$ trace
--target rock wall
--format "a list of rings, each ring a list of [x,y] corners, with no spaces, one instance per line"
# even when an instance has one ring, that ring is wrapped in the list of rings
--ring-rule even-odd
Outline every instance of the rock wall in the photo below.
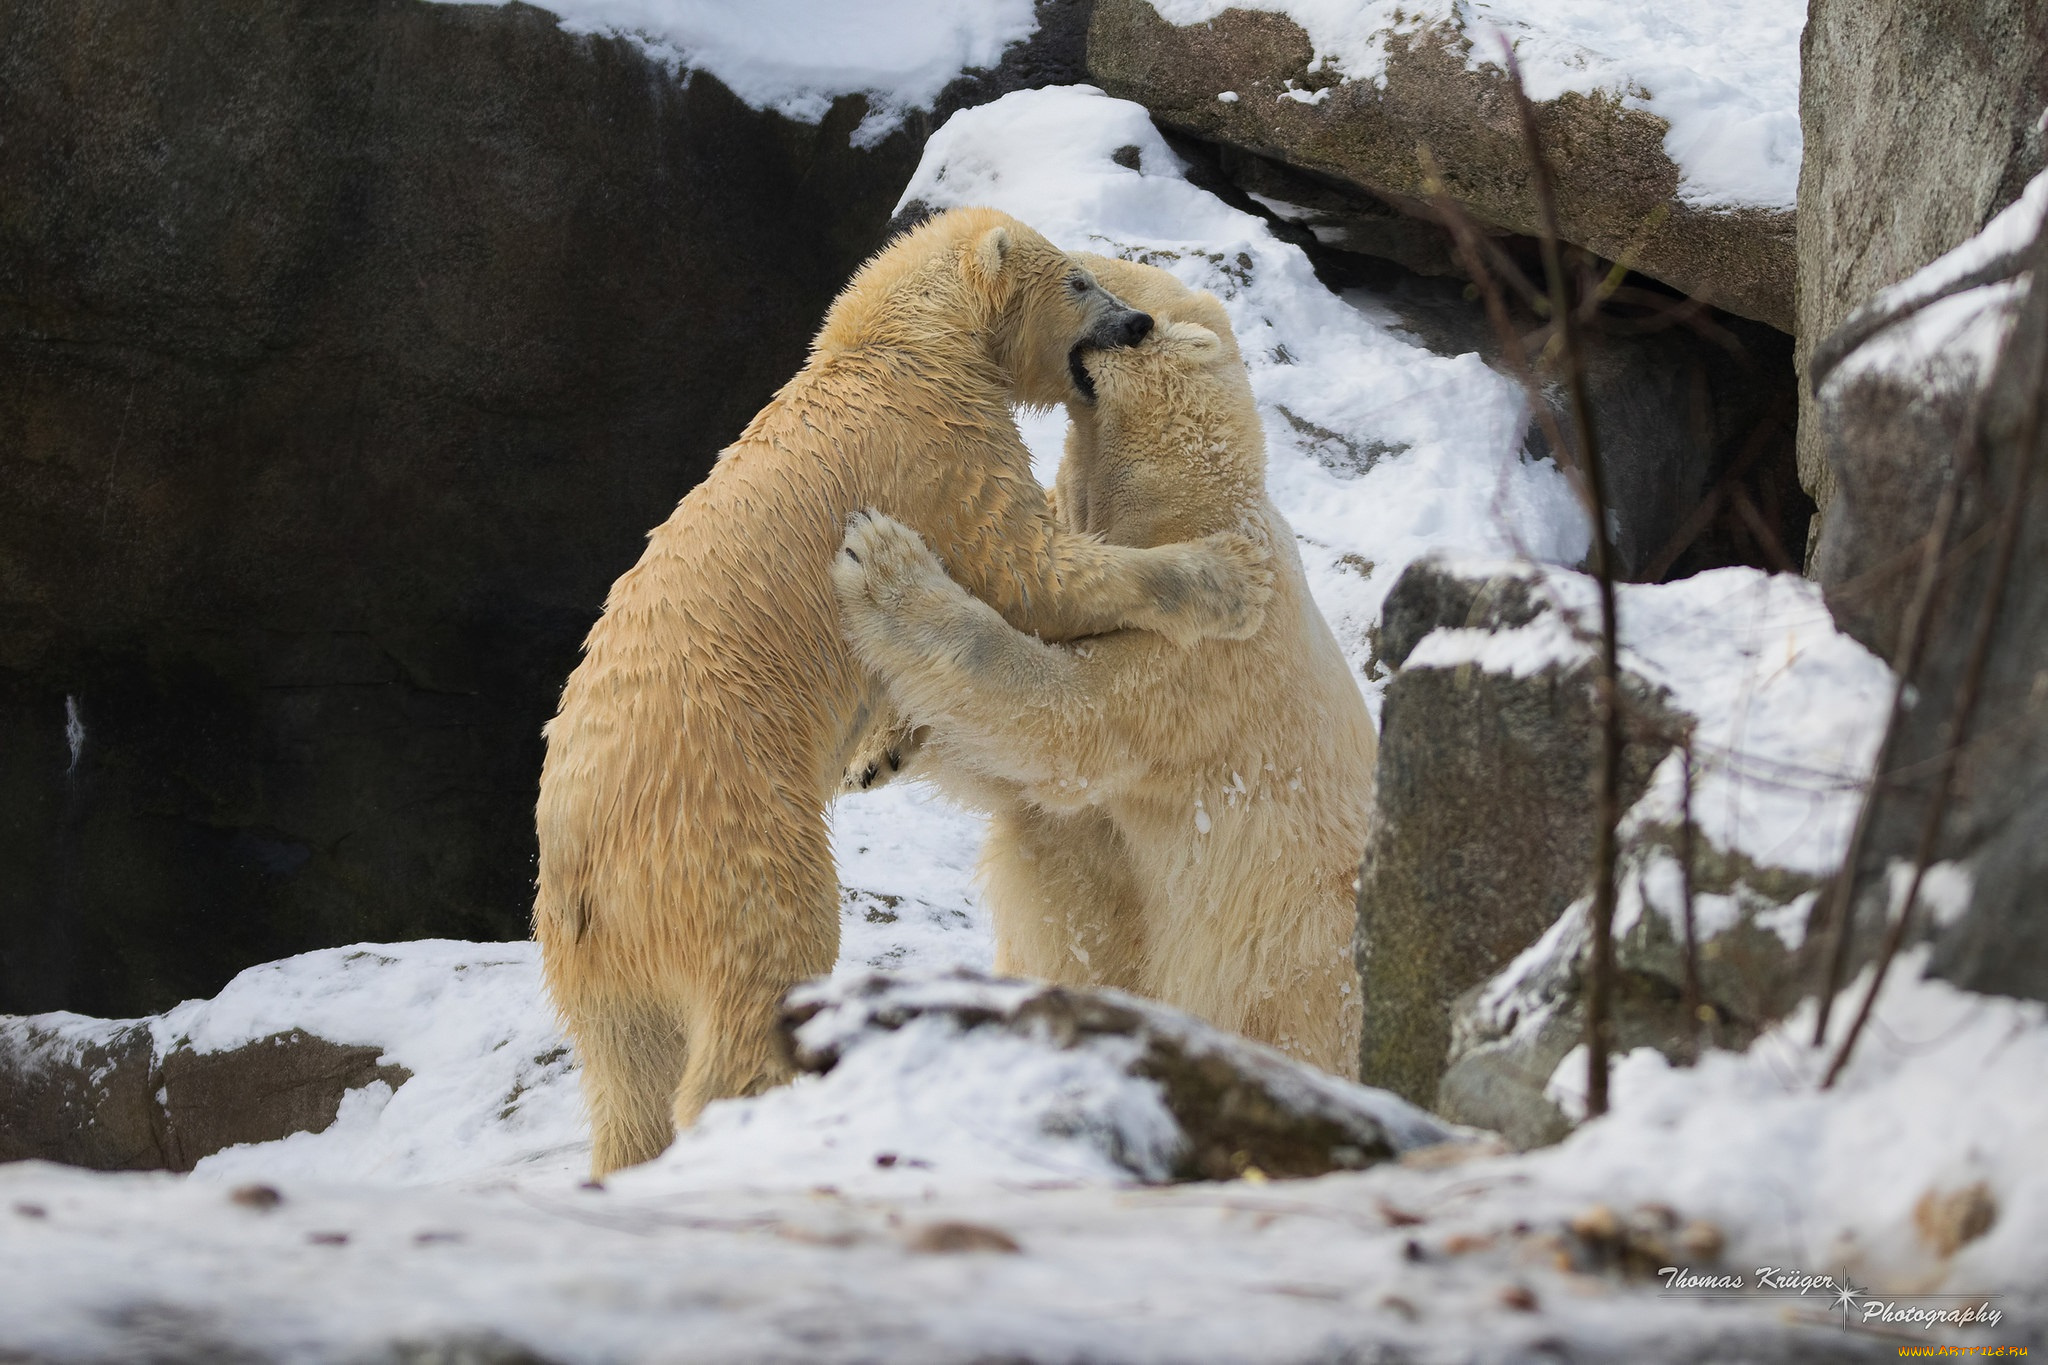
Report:
[[[337,1044],[295,1028],[221,1051],[201,1052],[182,1039],[160,1049],[149,1020],[111,1021],[69,1016],[0,1018],[0,1161],[40,1159],[104,1170],[190,1170],[199,1160],[235,1144],[273,1141],[298,1132],[322,1132],[334,1122],[346,1092],[380,1082],[394,1091],[411,1077],[404,1067],[380,1062],[381,1048]]]
[[[1798,201],[1797,328],[1801,376],[1814,347],[1872,296],[1975,234],[2045,164],[2041,118],[2048,105],[2048,4],[2041,0],[1810,0],[1802,51],[1801,117],[1804,151]],[[1804,484],[1824,514],[1836,491],[1809,391],[1802,389],[1799,462]]]
[[[0,976],[0,1010],[138,1014],[213,991],[240,967],[324,944],[433,935],[486,939],[525,933],[541,730],[609,583],[758,406],[797,367],[827,302],[881,233],[931,123],[950,106],[1078,72],[1086,5],[1046,0],[1042,38],[873,149],[848,145],[865,104],[846,98],[815,128],[747,108],[712,78],[666,70],[630,42],[565,34],[542,10],[379,0],[272,0],[236,6],[0,0],[0,488]]]

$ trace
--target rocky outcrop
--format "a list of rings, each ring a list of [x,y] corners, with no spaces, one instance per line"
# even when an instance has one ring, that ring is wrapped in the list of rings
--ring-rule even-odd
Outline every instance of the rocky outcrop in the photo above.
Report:
[[[1932,460],[1953,449],[1959,511],[1927,620],[1924,661],[1912,676],[1914,696],[1889,744],[1869,841],[1856,868],[1859,934],[1850,961],[1866,957],[1881,926],[1896,913],[1932,807],[1941,807],[1942,831],[1932,854],[1940,863],[1915,912],[1918,931],[1933,943],[1928,970],[1971,990],[2048,1000],[2048,921],[2041,888],[2048,883],[2048,725],[2043,724],[2044,677],[2048,677],[2048,410],[2048,177],[2043,177],[1979,238],[1880,297],[1859,327],[1846,327],[1827,357],[1841,356],[1822,387],[1831,459],[1842,474],[1842,501],[1860,512],[1863,480],[1894,467],[1893,433],[1863,420],[1854,405],[1867,393],[1897,393],[1917,421],[1898,425],[1908,433],[1963,434],[1960,410],[1978,410],[1974,440],[1920,447]],[[1978,659],[2005,533],[2010,531],[2010,559]],[[1982,678],[1968,718],[1958,709],[1974,675]],[[1929,373],[1952,376],[1947,389],[1928,384]],[[1954,777],[1946,781],[1945,756],[1956,752]]]
[[[1960,478],[1958,487],[1976,491],[1973,460],[1958,456],[1976,436],[1975,423],[2002,346],[2024,302],[2033,232],[2048,209],[2048,178],[2040,180],[1981,237],[1898,285],[1882,290],[1815,348],[1807,367],[1816,388],[1813,408],[1834,497],[1816,542],[1811,567],[1840,626],[1889,659],[1899,650],[1901,626],[1919,581],[1923,546],[1945,487]]]
[[[1398,665],[1383,707],[1377,817],[1360,881],[1357,951],[1365,1003],[1363,1078],[1525,1146],[1559,1138],[1576,1115],[1552,1093],[1560,1064],[1582,1038],[1592,851],[1593,661],[1598,618],[1590,579],[1521,562],[1422,561],[1408,570],[1389,597],[1378,636],[1378,662]],[[1683,1062],[1707,1046],[1741,1047],[1813,987],[1807,920],[1845,848],[1891,694],[1891,676],[1877,658],[1832,628],[1816,586],[1796,577],[1729,568],[1678,582],[1621,589],[1624,758],[1613,1018],[1619,1047],[1654,1047]]]
[[[1804,147],[1798,205],[1798,333],[1802,375],[1812,349],[1874,295],[1975,234],[2045,164],[2041,112],[2048,103],[2048,5],[2039,0],[1810,0],[1803,43],[1800,100]],[[1801,476],[1825,516],[1836,492],[1809,390],[1799,419]]]
[[[631,41],[566,33],[542,10],[401,0],[288,0],[188,9],[123,0],[0,0],[0,610],[0,1011],[137,1015],[214,991],[240,967],[321,945],[410,936],[520,937],[530,908],[540,731],[607,587],[728,440],[799,363],[827,302],[881,234],[933,118],[1020,84],[1078,77],[1086,4],[1045,0],[1041,38],[871,148],[851,145],[865,105],[849,96],[813,127],[749,108],[708,75],[672,71]]]
[[[1707,1046],[1744,1049],[1762,1026],[1789,1011],[1812,978],[1803,950],[1806,926],[1823,880],[1813,875],[1764,866],[1695,838],[1691,878],[1696,1003],[1688,1011],[1684,850],[1678,829],[1653,825],[1635,830],[1622,851],[1618,881],[1611,1019],[1615,1049],[1655,1048],[1674,1060],[1691,1061]],[[1434,1107],[1447,1118],[1493,1129],[1520,1149],[1561,1139],[1581,1116],[1582,1074],[1557,1074],[1585,1038],[1584,986],[1592,952],[1587,900],[1581,899],[1541,938],[1503,971],[1460,999],[1454,1006],[1449,1053]]]
[[[1088,63],[1092,78],[1111,93],[1142,102],[1164,124],[1347,186],[1366,201],[1349,210],[1322,203],[1301,203],[1302,221],[1358,243],[1386,242],[1385,253],[1425,271],[1445,260],[1440,246],[1385,227],[1394,211],[1414,212],[1427,194],[1416,145],[1428,144],[1444,171],[1448,190],[1480,223],[1531,236],[1538,230],[1535,200],[1509,84],[1497,67],[1466,68],[1473,36],[1450,25],[1389,44],[1385,83],[1341,81],[1334,72],[1312,68],[1313,44],[1294,22],[1278,14],[1229,9],[1202,25],[1174,26],[1144,0],[1098,0],[1089,32]],[[1664,150],[1664,120],[1610,98],[1569,93],[1539,106],[1539,120],[1558,176],[1560,232],[1566,239],[1608,260],[1619,260],[1693,298],[1789,332],[1793,324],[1794,231],[1791,212],[1759,208],[1701,209],[1678,196],[1680,172]],[[1288,202],[1288,190],[1266,196]]]
[[[103,1170],[190,1170],[200,1159],[236,1144],[272,1141],[297,1132],[321,1132],[333,1123],[345,1093],[380,1081],[394,1090],[411,1078],[403,1066],[381,1063],[382,1048],[336,1044],[296,1028],[220,1051],[199,1051],[183,1038],[159,1049],[150,1021],[107,1021],[68,1016],[0,1018],[0,1161],[37,1158]]]
[[[934,1016],[950,1021],[961,1033],[992,1029],[1054,1049],[1100,1051],[1124,1075],[1154,1087],[1176,1130],[1159,1161],[1156,1135],[1115,1131],[1104,1136],[1109,1153],[1141,1180],[1232,1180],[1253,1169],[1273,1177],[1303,1177],[1362,1168],[1449,1138],[1453,1132],[1391,1096],[1335,1079],[1262,1045],[1230,1035],[1170,1008],[1115,991],[1068,988],[990,978],[963,971],[941,977],[883,976],[809,983],[792,991],[784,1007],[781,1032],[799,1071],[827,1074],[864,1041]]]
[[[1437,629],[1510,632],[1556,610],[1537,585],[1510,566],[1491,578],[1425,559],[1408,568],[1387,597],[1376,645],[1376,666],[1399,670],[1387,688],[1382,716],[1375,819],[1360,874],[1356,951],[1365,1005],[1361,1079],[1425,1106],[1434,1106],[1451,1039],[1453,1002],[1491,977],[1545,932],[1584,891],[1592,850],[1594,715],[1591,663],[1583,659],[1529,673],[1466,666],[1404,668],[1417,644]],[[1628,800],[1636,799],[1672,740],[1647,724],[1626,761]],[[1646,719],[1662,713],[1658,698],[1637,678],[1632,695]]]

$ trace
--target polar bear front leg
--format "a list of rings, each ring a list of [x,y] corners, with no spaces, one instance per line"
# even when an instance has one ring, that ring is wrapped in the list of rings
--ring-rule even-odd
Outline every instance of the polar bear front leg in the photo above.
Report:
[[[1196,540],[1143,548],[1109,544],[1089,536],[1061,531],[1050,542],[1050,580],[1029,604],[1030,627],[1049,638],[1069,639],[1127,629],[1149,630],[1185,647],[1207,639],[1247,640],[1261,629],[1274,584],[1273,551],[1260,527],[1218,532]]]
[[[857,658],[886,685],[896,706],[950,731],[960,724],[980,734],[1011,731],[1033,713],[1046,718],[1058,713],[1079,696],[1081,685],[1074,656],[1011,627],[1000,614],[956,583],[914,530],[880,514],[855,517],[831,570],[845,634]]]

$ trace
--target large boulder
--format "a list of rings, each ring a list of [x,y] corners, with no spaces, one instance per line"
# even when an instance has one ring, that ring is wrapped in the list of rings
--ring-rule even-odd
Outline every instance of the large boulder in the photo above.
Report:
[[[1224,9],[1202,24],[1173,24],[1146,0],[1097,0],[1088,38],[1089,74],[1109,92],[1144,103],[1164,124],[1353,188],[1384,207],[1343,210],[1316,202],[1300,206],[1333,236],[1423,269],[1444,268],[1441,246],[1394,223],[1391,213],[1418,209],[1427,192],[1416,146],[1427,144],[1443,168],[1447,189],[1482,224],[1529,236],[1538,230],[1535,196],[1510,87],[1491,52],[1476,53],[1464,6],[1445,7],[1440,22],[1391,26],[1384,36],[1384,79],[1350,79],[1319,58],[1314,40],[1292,18],[1262,10]],[[1607,260],[1620,260],[1686,295],[1788,332],[1793,326],[1794,230],[1790,204],[1707,205],[1681,191],[1682,171],[1666,151],[1667,120],[1614,94],[1567,92],[1539,103],[1538,119],[1556,169],[1561,235]]]
[[[2042,712],[2048,667],[2048,416],[2043,374],[2048,372],[2048,176],[2043,176],[1980,236],[1884,294],[1834,340],[1823,395],[1831,458],[1841,472],[1843,501],[1860,510],[1863,481],[1889,472],[1900,457],[1891,431],[1862,422],[1854,406],[1865,393],[1899,394],[1919,420],[1902,429],[1962,437],[1968,408],[1980,414],[1973,441],[1948,447],[1930,439],[1916,448],[1945,473],[1957,447],[1958,512],[1928,615],[1922,663],[1912,676],[1913,697],[1890,741],[1867,842],[1856,868],[1856,931],[1850,962],[1866,958],[1882,925],[1897,913],[1933,807],[1942,823],[1933,869],[1915,913],[1918,932],[1932,940],[1928,971],[1976,991],[2048,1000],[2048,748]],[[1997,548],[2007,512],[2016,517],[2011,555],[1978,669],[1977,646],[1997,571]],[[1965,731],[1955,729],[1973,675],[1979,690]],[[1930,374],[1950,377],[1946,387],[1929,383]]]
[[[1814,348],[1806,369],[1816,389],[1813,410],[1834,497],[1816,540],[1811,567],[1842,627],[1888,658],[1897,653],[1903,622],[1920,578],[1921,550],[1944,489],[1953,479],[1967,496],[1982,497],[1971,460],[1959,460],[2005,342],[2024,303],[2034,237],[2048,209],[2048,176],[2039,178],[1977,238],[1902,282],[1880,291]]]
[[[1361,875],[1357,948],[1365,1000],[1364,1078],[1526,1146],[1560,1137],[1574,1116],[1552,1091],[1561,1064],[1583,1036],[1595,741],[1592,686],[1598,614],[1588,578],[1528,564],[1422,561],[1394,588],[1380,631],[1380,658],[1401,661],[1383,712],[1378,818]],[[1682,1061],[1703,1045],[1739,1046],[1792,1006],[1811,979],[1806,927],[1821,885],[1841,857],[1889,700],[1890,675],[1879,660],[1835,629],[1815,586],[1797,578],[1728,568],[1666,585],[1624,585],[1620,595],[1626,736],[1616,935],[1615,1031],[1622,1047],[1653,1046]],[[1690,974],[1699,989],[1693,1016],[1683,1008]],[[1694,949],[1684,950],[1689,903]]]
[[[240,967],[323,944],[408,936],[515,937],[526,931],[534,853],[532,803],[544,724],[609,583],[761,403],[799,364],[828,300],[881,235],[933,117],[1019,84],[1076,77],[1086,12],[1073,0],[1046,0],[1044,38],[876,142],[860,95],[841,98],[813,125],[748,106],[710,75],[674,69],[643,42],[566,32],[540,9],[374,0],[170,7],[131,0],[0,0],[0,651],[0,1010],[139,1014],[215,990]]]
[[[1361,1078],[1424,1106],[1434,1106],[1450,1043],[1452,1006],[1544,933],[1584,891],[1591,856],[1595,720],[1591,660],[1580,656],[1534,671],[1411,663],[1415,648],[1438,630],[1475,634],[1514,633],[1556,612],[1540,581],[1517,564],[1485,569],[1426,558],[1406,570],[1387,597],[1376,643],[1375,664],[1396,671],[1385,692],[1376,783],[1376,814],[1360,873],[1356,951],[1364,1002]],[[1628,799],[1637,797],[1672,740],[1668,725],[1642,725],[1626,761]],[[1631,698],[1645,720],[1662,716],[1662,703],[1640,678],[1630,677]]]
[[[1803,43],[1800,106],[1804,146],[1798,200],[1798,359],[1803,374],[1812,349],[1874,295],[1976,234],[2045,165],[2041,112],[2048,103],[2048,4],[2040,0],[1810,0]],[[1809,390],[1799,418],[1801,474],[1825,518],[1836,491]]]

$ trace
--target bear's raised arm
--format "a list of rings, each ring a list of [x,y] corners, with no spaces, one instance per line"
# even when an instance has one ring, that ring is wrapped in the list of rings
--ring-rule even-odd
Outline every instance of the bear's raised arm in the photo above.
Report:
[[[1226,530],[1195,540],[1145,548],[1116,545],[1049,526],[1041,543],[1014,546],[1006,564],[981,591],[1009,623],[1045,640],[1063,641],[1130,628],[1155,632],[1185,646],[1206,639],[1245,639],[1259,632],[1273,587],[1272,547],[1253,533]],[[847,544],[854,548],[869,527],[881,522],[915,537],[917,533],[875,512],[858,514],[850,523]]]
[[[1081,651],[1055,646],[1015,628],[950,577],[914,530],[879,515],[854,524],[832,572],[844,631],[857,659],[886,684],[891,702],[916,719],[936,725],[982,775],[1050,790],[1070,785],[1059,781],[1090,770],[1099,778],[1133,765],[1142,767],[1125,707],[1150,707],[1151,689],[1114,686],[1111,675],[1127,676],[1172,647],[1137,634],[1095,643]]]

